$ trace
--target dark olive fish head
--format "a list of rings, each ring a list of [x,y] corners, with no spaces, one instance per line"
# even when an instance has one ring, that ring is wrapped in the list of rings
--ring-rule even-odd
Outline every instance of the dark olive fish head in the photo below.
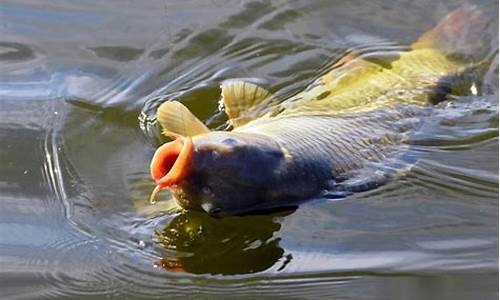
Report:
[[[168,188],[175,197],[181,207],[192,210],[204,210],[210,214],[219,216],[240,214],[273,206],[275,193],[273,192],[280,180],[282,171],[286,169],[287,159],[283,150],[275,141],[265,135],[231,132],[215,132],[191,137],[181,137],[158,148],[152,160],[151,167],[151,175],[158,185],[153,193],[152,198],[160,189]]]

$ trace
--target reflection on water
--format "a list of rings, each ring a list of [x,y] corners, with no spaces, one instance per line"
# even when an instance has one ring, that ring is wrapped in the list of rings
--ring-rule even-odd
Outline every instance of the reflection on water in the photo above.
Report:
[[[172,98],[183,102],[212,128],[227,129],[226,117],[217,109],[222,80],[238,77],[253,78],[266,84],[282,100],[304,88],[347,52],[383,55],[400,51],[459,4],[454,1],[242,1],[90,1],[82,2],[25,0],[0,2],[0,138],[3,142],[0,152],[0,292],[4,298],[137,298],[203,296],[210,298],[263,297],[283,298],[474,299],[498,298],[498,43],[498,23],[491,25],[492,61],[483,77],[476,78],[478,93],[451,97],[434,108],[435,117],[411,137],[412,150],[407,154],[418,159],[415,166],[406,176],[385,186],[338,201],[318,198],[288,213],[214,219],[199,213],[179,213],[166,191],[155,206],[148,205],[146,201],[153,187],[147,167],[155,147],[164,141],[148,118],[161,101]],[[498,11],[497,1],[475,1],[491,15]]]
[[[281,226],[274,215],[249,216],[243,217],[213,218],[205,214],[197,212],[188,212],[175,217],[158,235],[158,240],[164,246],[166,251],[161,260],[156,264],[170,271],[181,271],[199,274],[248,274],[263,271],[274,265],[279,259],[283,258],[284,251],[279,245],[279,238],[272,235],[279,230]],[[288,261],[289,257],[284,259],[282,269]]]

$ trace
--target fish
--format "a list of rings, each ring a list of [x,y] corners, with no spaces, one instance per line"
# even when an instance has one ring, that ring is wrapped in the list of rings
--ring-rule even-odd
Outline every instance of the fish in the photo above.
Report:
[[[379,187],[404,173],[413,162],[405,156],[411,146],[407,138],[432,112],[432,106],[444,99],[446,95],[464,93],[462,84],[457,84],[466,74],[483,66],[485,49],[484,34],[491,22],[477,6],[464,5],[451,12],[433,28],[425,33],[405,50],[392,53],[387,57],[366,56],[349,53],[334,64],[327,73],[315,80],[302,91],[283,102],[265,88],[249,80],[241,79],[226,80],[221,83],[221,100],[232,131],[211,130],[179,101],[167,101],[158,106],[156,118],[163,128],[163,134],[174,139],[160,146],[153,155],[150,166],[151,176],[157,185],[149,198],[153,200],[161,189],[168,189],[182,209],[204,211],[213,216],[238,215],[292,208],[308,200],[320,197],[337,198]]]

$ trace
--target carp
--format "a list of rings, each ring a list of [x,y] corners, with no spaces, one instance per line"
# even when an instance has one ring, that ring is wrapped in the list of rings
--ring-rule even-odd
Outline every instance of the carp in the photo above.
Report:
[[[161,189],[168,188],[182,208],[190,210],[203,210],[214,216],[234,215],[292,207],[314,197],[343,197],[351,193],[368,190],[384,184],[408,166],[405,155],[409,148],[408,135],[417,128],[432,107],[450,93],[459,93],[460,85],[455,84],[463,75],[480,66],[485,60],[476,58],[484,51],[483,32],[491,23],[476,6],[462,6],[449,14],[437,26],[425,33],[407,49],[383,58],[350,54],[337,61],[326,74],[317,79],[303,91],[281,102],[266,89],[247,80],[235,79],[221,82],[221,99],[233,131],[212,131],[180,102],[167,101],[159,106],[156,117],[166,135],[175,139],[157,148],[151,162],[151,175],[157,185],[152,194],[152,200]]]

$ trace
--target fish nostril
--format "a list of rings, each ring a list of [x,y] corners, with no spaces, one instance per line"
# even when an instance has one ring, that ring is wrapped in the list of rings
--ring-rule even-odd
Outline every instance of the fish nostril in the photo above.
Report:
[[[211,151],[212,158],[215,160],[219,159],[221,156],[221,155],[218,151],[214,149],[214,150]]]
[[[210,187],[206,186],[202,188],[202,193],[206,195],[208,195],[212,194],[212,191]]]

